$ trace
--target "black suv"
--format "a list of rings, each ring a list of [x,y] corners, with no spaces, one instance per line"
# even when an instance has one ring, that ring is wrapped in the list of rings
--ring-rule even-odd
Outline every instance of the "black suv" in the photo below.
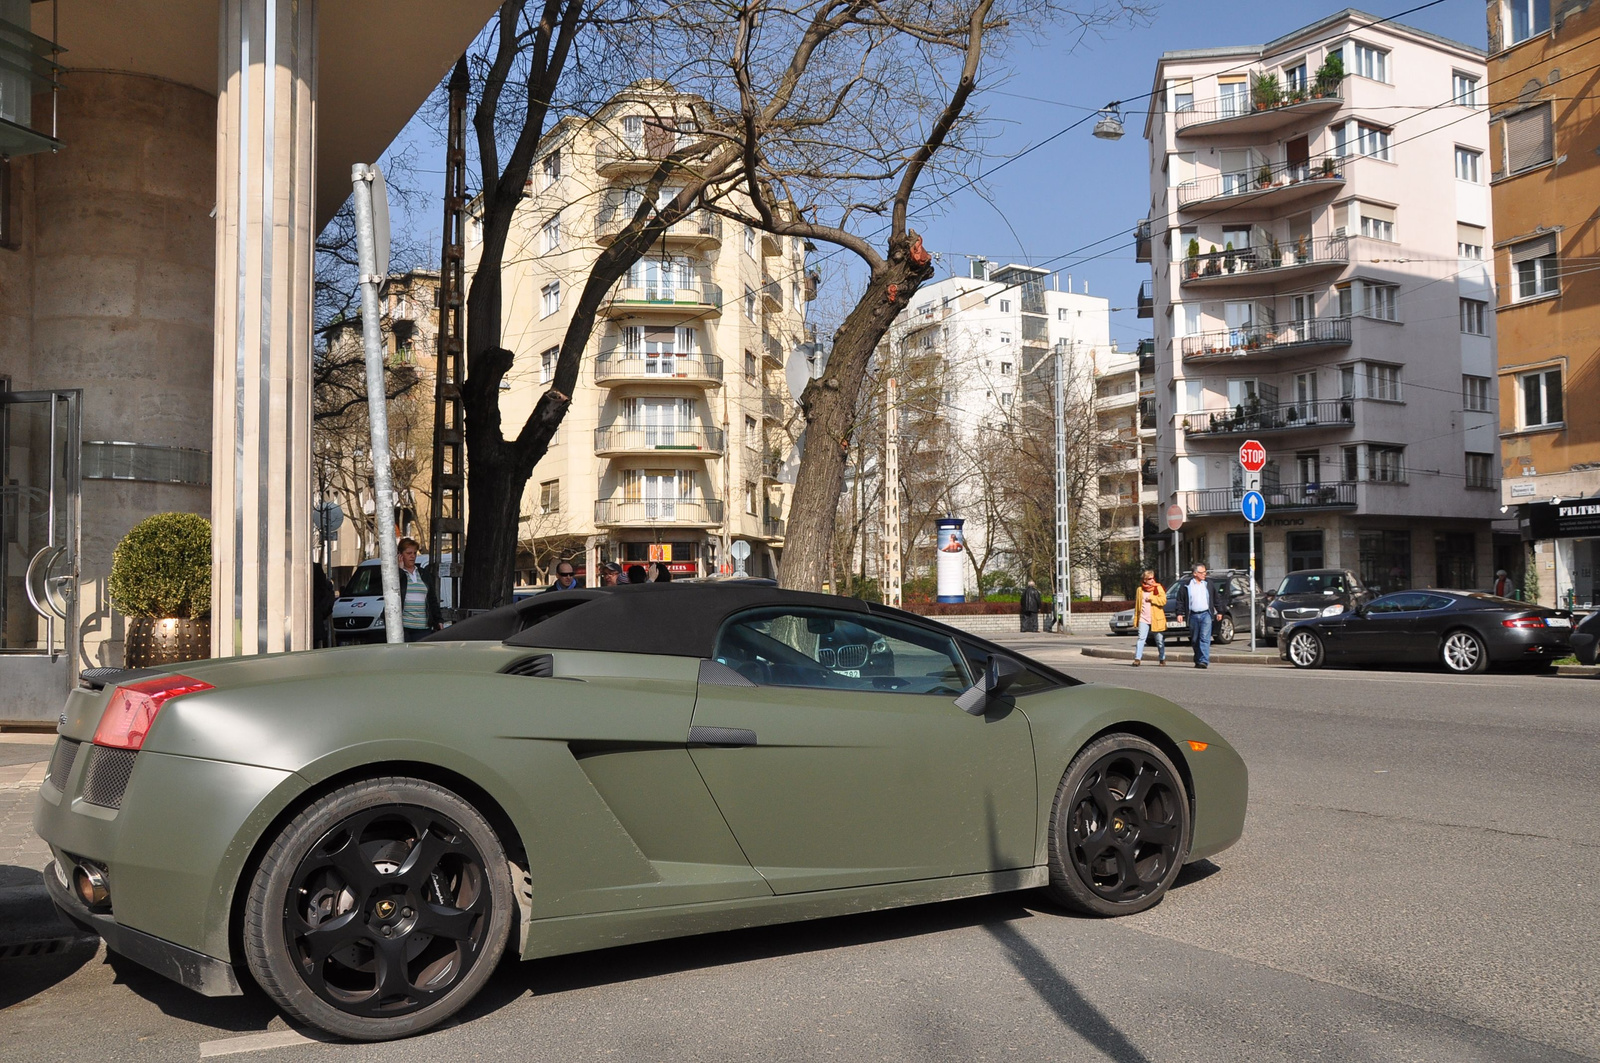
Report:
[[[1211,587],[1214,601],[1221,585],[1226,581],[1229,595],[1229,611],[1213,627],[1212,641],[1221,645],[1232,642],[1236,636],[1248,639],[1250,627],[1250,584],[1247,570],[1223,570],[1208,571],[1207,580]],[[1180,625],[1176,622],[1178,598],[1176,585],[1167,589],[1167,603],[1165,609],[1168,621],[1167,640],[1186,640],[1190,637],[1187,624]],[[1263,611],[1265,607],[1265,598],[1258,585],[1255,597],[1256,602],[1258,641],[1264,638]],[[1179,583],[1191,578],[1190,574],[1184,574]]]
[[[1275,640],[1279,631],[1288,624],[1301,620],[1353,611],[1375,597],[1354,572],[1348,570],[1325,568],[1291,572],[1283,578],[1272,601],[1266,609],[1267,636]]]

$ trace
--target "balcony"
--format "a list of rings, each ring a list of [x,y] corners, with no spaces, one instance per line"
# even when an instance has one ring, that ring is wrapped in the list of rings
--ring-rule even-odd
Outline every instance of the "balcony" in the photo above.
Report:
[[[1137,317],[1142,318],[1153,318],[1153,287],[1151,281],[1147,280],[1140,284],[1137,296]]]
[[[1185,363],[1227,362],[1245,358],[1259,360],[1289,353],[1307,353],[1319,350],[1351,346],[1351,323],[1348,317],[1295,320],[1279,325],[1212,331],[1180,338],[1180,349]]]
[[[1336,191],[1344,186],[1343,159],[1325,155],[1304,163],[1270,165],[1264,163],[1249,170],[1214,175],[1185,182],[1177,187],[1177,204],[1180,211],[1216,210],[1236,205],[1262,210],[1294,204]]]
[[[1304,403],[1288,402],[1199,411],[1180,415],[1190,437],[1254,435],[1354,427],[1354,401],[1348,398]]]
[[[770,368],[782,369],[785,364],[785,358],[784,347],[778,339],[770,335],[763,335],[762,351],[765,364]]]
[[[658,239],[670,248],[697,250],[713,250],[721,247],[723,222],[720,216],[700,211],[692,213],[669,227]],[[601,246],[608,246],[632,220],[634,212],[623,204],[612,208],[603,208],[596,214],[594,224],[594,240]]]
[[[1116,391],[1097,392],[1095,404],[1097,410],[1102,411],[1132,407],[1139,402],[1139,393],[1130,383],[1124,390]]]
[[[723,363],[720,358],[701,354],[647,354],[640,352],[616,352],[601,356],[595,363],[595,378],[598,385],[608,387],[637,383],[659,383],[688,384],[706,387],[721,387],[723,380]]]
[[[760,290],[764,309],[774,312],[783,310],[783,293],[781,283],[772,279],[770,276],[763,274]]]
[[[636,139],[631,137],[619,142],[602,143],[596,147],[595,170],[602,176],[610,177],[642,172],[653,172],[661,162],[688,139],[669,129],[652,126],[643,136]]]
[[[762,411],[764,419],[768,421],[781,424],[787,421],[790,410],[790,404],[786,403],[780,396],[772,394],[764,394],[762,398]]]
[[[1232,97],[1208,101],[1188,110],[1175,112],[1173,118],[1175,132],[1180,136],[1210,136],[1217,135],[1240,136],[1269,133],[1336,112],[1345,102],[1338,88],[1328,91],[1313,88],[1300,91],[1300,99],[1286,99],[1273,107],[1253,108],[1247,99]]]
[[[1348,481],[1292,483],[1264,486],[1262,490],[1269,515],[1289,511],[1352,509],[1357,505],[1357,483]],[[1183,492],[1185,509],[1190,516],[1242,515],[1239,508],[1243,493],[1242,487],[1234,487]]]
[[[762,523],[762,537],[768,539],[782,539],[785,534],[785,521],[778,519],[765,519]]]
[[[761,244],[761,251],[764,258],[782,258],[782,239],[780,235],[762,229],[759,233]]]
[[[661,526],[698,527],[715,526],[722,523],[723,501],[715,499],[631,499],[615,498],[596,500],[594,523],[598,526]]]
[[[629,316],[640,313],[663,312],[692,314],[698,318],[721,317],[723,299],[721,289],[713,283],[703,282],[697,285],[673,286],[658,285],[628,286],[624,284],[614,289],[610,298],[600,309],[602,315],[612,317]]]
[[[1349,239],[1344,235],[1300,240],[1281,246],[1274,240],[1263,240],[1255,246],[1229,251],[1210,252],[1185,259],[1180,283],[1185,289],[1275,283],[1318,271],[1344,268],[1349,263]]]
[[[1143,219],[1136,223],[1135,234],[1135,261],[1142,263],[1148,263],[1152,262],[1151,239],[1151,222],[1147,219]]]
[[[611,425],[597,429],[594,436],[594,452],[597,457],[616,457],[634,455],[653,455],[667,452],[692,456],[716,456],[725,452],[725,431],[715,428]]]

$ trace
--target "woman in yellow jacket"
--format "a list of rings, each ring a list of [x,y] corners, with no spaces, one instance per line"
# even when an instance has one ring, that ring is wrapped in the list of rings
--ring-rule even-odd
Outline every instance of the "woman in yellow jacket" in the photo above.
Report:
[[[1137,638],[1132,666],[1140,666],[1147,638],[1153,637],[1158,651],[1158,665],[1165,665],[1165,632],[1167,625],[1165,610],[1166,593],[1163,587],[1158,583],[1152,570],[1145,570],[1142,575],[1142,581],[1134,596],[1134,616],[1137,626]]]

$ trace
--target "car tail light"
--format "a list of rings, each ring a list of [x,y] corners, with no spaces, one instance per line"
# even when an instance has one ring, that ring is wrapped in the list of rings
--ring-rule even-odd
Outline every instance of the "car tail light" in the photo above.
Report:
[[[1508,628],[1542,628],[1546,626],[1543,618],[1533,617],[1516,618],[1506,619],[1502,621],[1502,625]]]
[[[113,748],[139,750],[162,705],[171,698],[214,688],[209,684],[183,675],[170,675],[117,687],[93,737],[94,744]]]

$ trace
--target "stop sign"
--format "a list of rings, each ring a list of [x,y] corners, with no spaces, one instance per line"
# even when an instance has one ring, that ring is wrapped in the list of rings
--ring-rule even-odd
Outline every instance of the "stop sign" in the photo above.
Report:
[[[1177,531],[1185,521],[1185,512],[1181,505],[1174,503],[1168,507],[1166,512],[1167,518],[1167,523],[1169,530]]]
[[[1251,439],[1245,441],[1241,446],[1239,452],[1239,463],[1246,471],[1257,472],[1262,470],[1266,462],[1266,452],[1264,446],[1257,440]]]

